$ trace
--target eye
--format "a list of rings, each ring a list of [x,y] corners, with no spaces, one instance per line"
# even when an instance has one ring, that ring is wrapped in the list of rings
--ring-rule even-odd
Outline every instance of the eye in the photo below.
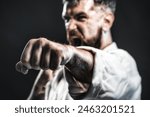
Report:
[[[77,20],[82,22],[86,20],[87,17],[84,15],[78,15],[76,18]]]
[[[63,18],[66,23],[69,22],[70,18],[69,16],[64,16],[64,18]]]
[[[83,22],[88,18],[88,15],[86,14],[87,13],[81,12],[77,14],[76,13],[75,19],[76,17],[76,20]]]

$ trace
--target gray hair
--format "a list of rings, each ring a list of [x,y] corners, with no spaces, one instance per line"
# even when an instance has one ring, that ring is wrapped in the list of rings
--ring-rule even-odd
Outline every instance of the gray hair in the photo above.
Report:
[[[111,9],[113,13],[115,12],[116,8],[116,0],[94,0],[95,5],[105,5]],[[80,0],[63,0],[63,3],[68,2],[69,2],[70,5],[73,6],[78,4]]]

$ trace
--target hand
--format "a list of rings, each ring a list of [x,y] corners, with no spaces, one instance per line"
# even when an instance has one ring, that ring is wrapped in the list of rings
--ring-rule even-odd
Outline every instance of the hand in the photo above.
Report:
[[[69,50],[69,46],[60,44],[46,39],[47,38],[39,38],[37,39],[33,39],[29,40],[29,41],[26,45],[22,53],[20,60],[16,65],[17,72],[18,71],[24,73],[22,74],[27,74],[29,69],[33,69],[37,70],[44,69],[44,70],[49,69],[55,70],[56,69],[61,65],[63,65],[67,63],[72,57],[73,53],[72,52],[70,48]]]

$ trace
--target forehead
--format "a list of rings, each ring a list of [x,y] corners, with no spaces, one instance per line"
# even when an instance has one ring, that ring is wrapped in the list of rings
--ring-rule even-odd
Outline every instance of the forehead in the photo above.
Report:
[[[69,3],[67,2],[64,3],[63,9],[62,16],[68,15],[72,15],[78,13],[79,12],[83,12],[88,13],[88,11],[92,9],[94,7],[94,3],[93,0],[79,0],[79,3],[78,4],[73,6],[69,5]]]

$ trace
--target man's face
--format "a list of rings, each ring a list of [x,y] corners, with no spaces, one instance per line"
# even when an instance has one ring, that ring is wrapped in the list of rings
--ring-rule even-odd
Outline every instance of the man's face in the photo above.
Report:
[[[96,7],[94,4],[93,0],[80,0],[80,1],[77,5],[73,6],[69,5],[68,2],[65,2],[64,4],[63,11],[62,15],[65,22],[65,24],[67,36],[68,41],[71,45],[76,46],[82,46],[80,45],[86,46],[90,46],[98,48],[100,48],[100,44],[102,27],[102,21],[104,13],[101,9],[101,11],[95,8]]]

